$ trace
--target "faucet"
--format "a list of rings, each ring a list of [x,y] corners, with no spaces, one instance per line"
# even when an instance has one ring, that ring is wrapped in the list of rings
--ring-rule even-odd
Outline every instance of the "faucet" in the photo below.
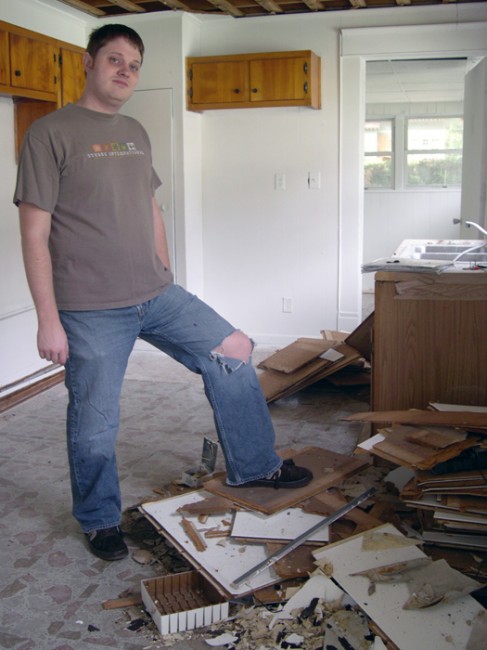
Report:
[[[487,244],[486,240],[480,244],[481,245],[477,244],[465,250],[460,253],[453,259],[452,263],[454,264],[462,257],[466,254],[485,247]],[[478,224],[472,221],[465,221],[465,223],[468,227],[472,226],[478,229],[482,233],[487,237],[487,231],[482,227]],[[453,219],[453,223],[458,224],[456,223],[461,223],[461,219]]]
[[[467,227],[473,226],[476,228],[486,236],[487,236],[487,231],[482,227],[478,224],[472,221],[465,221],[465,225],[469,226]],[[454,217],[453,222],[455,224],[461,224],[463,220]]]

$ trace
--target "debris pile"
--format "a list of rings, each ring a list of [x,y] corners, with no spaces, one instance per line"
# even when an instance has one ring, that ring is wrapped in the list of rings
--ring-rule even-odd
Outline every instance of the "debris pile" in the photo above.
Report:
[[[347,648],[351,650],[416,650],[420,648],[481,650],[487,633],[487,613],[484,608],[487,573],[487,409],[455,409],[433,403],[428,410],[366,412],[344,418],[373,428],[371,437],[359,444],[353,456],[345,456],[320,447],[281,450],[281,455],[312,471],[313,482],[292,491],[253,487],[232,488],[226,484],[224,473],[214,473],[216,448],[206,439],[201,462],[149,500],[130,511],[133,538],[139,537],[140,550],[132,558],[139,563],[152,563],[157,576],[142,582],[136,623],[158,631],[163,644],[145,647],[168,647],[198,635],[208,646],[244,650]],[[259,363],[259,378],[268,402],[285,397],[321,379],[349,385],[367,383],[370,376],[370,332],[373,314],[351,335],[325,331],[322,339],[300,339]]]
[[[358,450],[365,451],[380,459],[390,462],[402,469],[400,489],[400,496],[405,506],[415,509],[420,522],[421,540],[426,544],[456,549],[458,559],[462,556],[461,551],[487,553],[487,409],[453,410],[447,405],[436,404],[429,410],[374,412],[349,416],[346,420],[370,422],[377,426],[382,424],[375,435],[359,445]],[[486,573],[485,562],[479,562],[474,572]]]

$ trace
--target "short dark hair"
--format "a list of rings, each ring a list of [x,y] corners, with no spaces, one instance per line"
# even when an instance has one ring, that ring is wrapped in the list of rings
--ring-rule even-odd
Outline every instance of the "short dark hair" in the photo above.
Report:
[[[110,41],[119,37],[123,37],[138,49],[140,53],[142,63],[145,49],[141,38],[137,32],[128,26],[121,24],[106,24],[101,27],[94,29],[91,33],[86,50],[94,60],[99,50],[103,47]]]

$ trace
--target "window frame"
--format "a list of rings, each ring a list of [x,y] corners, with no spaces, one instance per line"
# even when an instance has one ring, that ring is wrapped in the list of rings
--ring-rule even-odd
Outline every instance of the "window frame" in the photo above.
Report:
[[[463,115],[455,112],[446,114],[400,113],[393,115],[389,113],[382,115],[372,115],[366,116],[364,126],[364,138],[367,122],[391,121],[393,126],[392,141],[393,150],[392,154],[393,180],[392,187],[366,187],[365,182],[365,162],[367,156],[376,155],[371,152],[365,152],[365,146],[363,155],[364,165],[364,191],[369,192],[381,192],[402,191],[411,193],[425,191],[437,192],[461,189],[461,184],[439,185],[407,185],[408,170],[407,163],[409,153],[421,153],[428,151],[435,153],[452,153],[460,151],[459,149],[425,150],[408,150],[408,121],[416,119],[463,119]]]
[[[385,187],[369,187],[365,185],[365,173],[364,176],[364,188],[368,191],[390,191],[396,189],[396,157],[396,136],[397,132],[396,121],[396,116],[380,116],[373,118],[375,117],[366,118],[365,122],[365,126],[370,122],[391,122],[391,143],[392,149],[389,151],[366,151],[364,146],[364,171],[367,157],[377,157],[390,156],[391,160],[391,186]],[[364,139],[365,137],[365,129],[364,130]]]

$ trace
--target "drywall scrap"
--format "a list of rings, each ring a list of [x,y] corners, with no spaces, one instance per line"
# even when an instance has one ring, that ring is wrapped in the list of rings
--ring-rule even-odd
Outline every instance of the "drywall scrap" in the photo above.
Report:
[[[172,496],[142,504],[140,510],[170,544],[175,547],[204,581],[222,597],[218,607],[237,599],[230,621],[219,620],[203,629],[214,647],[228,638],[238,638],[238,649],[299,647],[308,650],[330,646],[369,650],[415,650],[419,647],[479,649],[477,642],[469,637],[475,620],[481,625],[483,607],[469,594],[482,587],[482,582],[455,569],[441,556],[433,559],[422,550],[423,537],[410,526],[400,509],[405,507],[396,487],[387,478],[386,468],[372,467],[368,455],[347,457],[322,448],[285,449],[281,455],[311,468],[317,479],[301,490],[284,490],[225,488],[224,476],[208,479],[201,489],[184,489]],[[369,500],[324,530],[326,537],[306,541],[278,561],[253,576],[252,571],[287,545],[290,538],[298,539],[301,531],[310,529],[310,522],[333,513],[372,485],[378,487]],[[409,430],[414,440],[420,439],[425,450],[442,450],[465,440],[465,436],[448,430],[436,431],[435,443],[432,447],[420,429],[421,433]],[[168,624],[196,627],[206,624],[201,612],[179,612],[181,624],[174,617]],[[235,585],[234,580],[250,571],[252,576],[242,584]],[[406,469],[414,477],[433,473],[414,469]],[[482,510],[483,501],[473,500],[470,509]],[[399,490],[408,487],[408,477],[401,477]],[[164,617],[157,627],[168,629]]]
[[[378,550],[363,550],[363,533],[312,552],[318,565],[332,567],[332,577],[338,584],[360,607],[395,645],[402,650],[416,650],[420,648],[433,648],[437,650],[466,647],[471,634],[471,623],[480,612],[484,611],[482,606],[470,595],[464,595],[451,604],[443,603],[423,609],[403,609],[410,597],[408,582],[390,581],[376,582],[376,590],[371,594],[369,578],[364,572],[375,570],[386,565],[422,559],[426,559],[426,555],[416,546],[382,548]],[[399,536],[399,531],[389,524],[385,524],[376,531]],[[425,571],[424,566],[416,570]]]

